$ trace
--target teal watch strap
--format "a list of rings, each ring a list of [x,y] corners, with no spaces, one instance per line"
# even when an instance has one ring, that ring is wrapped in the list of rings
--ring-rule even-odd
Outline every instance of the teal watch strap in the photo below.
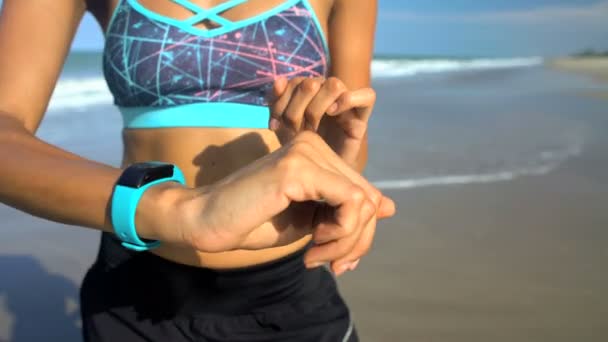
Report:
[[[172,177],[164,178],[153,181],[138,188],[134,188],[117,184],[114,189],[111,206],[111,218],[115,233],[120,238],[123,246],[129,249],[137,251],[145,251],[159,246],[161,241],[142,240],[137,234],[135,223],[135,217],[137,206],[144,192],[151,187],[160,183],[173,181],[181,184],[185,184],[185,180],[182,172],[174,165]]]

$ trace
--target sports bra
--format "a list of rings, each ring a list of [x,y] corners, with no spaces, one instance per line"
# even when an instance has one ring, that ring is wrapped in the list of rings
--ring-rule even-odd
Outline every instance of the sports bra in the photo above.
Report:
[[[266,95],[278,75],[289,78],[297,76],[314,77],[327,75],[329,54],[326,39],[313,9],[307,0],[288,0],[270,10],[244,20],[230,21],[219,14],[248,0],[230,0],[209,9],[204,9],[188,0],[170,0],[194,13],[188,19],[180,20],[164,16],[148,9],[136,0],[120,0],[107,27],[103,58],[103,69],[107,84],[122,115],[125,128],[193,127],[268,128],[269,112]],[[195,25],[206,20],[216,22],[220,27],[199,30]]]

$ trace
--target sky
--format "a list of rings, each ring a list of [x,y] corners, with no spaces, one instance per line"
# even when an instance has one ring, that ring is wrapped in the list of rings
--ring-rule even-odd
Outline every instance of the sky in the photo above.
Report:
[[[378,0],[379,8],[375,47],[375,54],[380,55],[466,56],[506,57],[521,56],[553,56],[573,53],[588,48],[592,48],[604,51],[608,51],[608,0]],[[102,48],[103,36],[96,22],[91,16],[87,15],[83,20],[78,34],[73,45],[74,50],[98,50]]]

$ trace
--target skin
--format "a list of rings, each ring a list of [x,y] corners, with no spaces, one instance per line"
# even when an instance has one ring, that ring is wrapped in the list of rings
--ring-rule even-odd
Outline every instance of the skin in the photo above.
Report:
[[[369,87],[376,3],[368,0],[310,0],[328,39],[332,63],[329,76],[340,82],[340,92],[328,87],[337,81],[316,80],[317,87],[301,88],[311,82],[295,85],[290,81],[277,79],[271,98],[285,104],[285,110],[276,110],[274,116],[280,123],[278,130],[189,128],[123,130],[124,149],[123,166],[140,161],[161,160],[178,165],[185,174],[189,190],[169,184],[152,188],[143,197],[136,215],[136,224],[140,236],[164,240],[162,246],[152,252],[170,260],[189,265],[221,269],[247,266],[276,259],[300,249],[312,238],[320,244],[307,254],[306,261],[310,267],[329,261],[338,274],[353,266],[371,245],[377,218],[394,214],[394,204],[382,195],[355,172],[363,170],[367,157],[366,125],[374,102]],[[37,139],[34,134],[42,118],[80,20],[87,9],[93,13],[104,30],[117,1],[51,0],[4,0],[0,23],[0,90],[0,158],[5,166],[0,171],[0,201],[29,213],[55,221],[109,231],[113,231],[108,219],[108,205],[113,186],[120,173],[118,169],[87,160]],[[298,161],[292,163],[310,171],[330,170],[326,178],[345,182],[346,195],[324,203],[294,203],[310,199],[328,199],[319,187],[295,194],[287,189],[310,187],[293,174],[286,176],[281,157]],[[262,211],[266,217],[249,214],[234,222],[226,218],[227,208],[211,205],[223,197],[230,204],[237,198],[260,199],[271,184],[278,184],[272,198],[282,200]],[[221,14],[229,19],[238,20],[262,12],[279,4],[281,0],[253,0]],[[169,17],[186,18],[190,13],[168,1],[139,0],[145,7]],[[286,117],[312,123],[319,135],[304,131],[307,126],[291,127],[289,134],[283,134],[289,126]],[[322,109],[306,110],[313,103],[336,103],[339,108],[330,115],[322,115]],[[356,139],[345,134],[345,127],[354,122],[361,122]],[[295,145],[313,146],[317,154],[312,163],[300,163],[312,157],[310,149],[305,153]],[[333,223],[340,207],[340,213],[348,212],[352,222]],[[251,202],[231,206],[234,212],[251,212]],[[299,113],[309,113],[324,119],[298,119]],[[203,7],[211,7],[222,1],[195,1]],[[228,189],[241,189],[240,194],[227,195]],[[207,22],[197,25],[202,28],[214,27],[214,23]],[[237,223],[244,221],[260,223],[254,227]],[[249,190],[251,196],[242,196],[243,189]],[[229,184],[248,184],[242,188]],[[260,169],[275,177],[264,176]],[[42,178],[38,170],[46,170]],[[229,235],[218,233],[233,230]],[[314,226],[316,234],[309,234]]]

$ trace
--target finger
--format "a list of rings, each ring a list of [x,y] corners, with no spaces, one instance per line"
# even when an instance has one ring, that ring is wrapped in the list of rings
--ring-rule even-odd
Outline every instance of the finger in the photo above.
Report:
[[[362,188],[368,197],[375,205],[378,208],[383,197],[381,192],[368,181],[358,172],[345,163],[328,145],[323,142],[315,146],[317,154],[314,158],[315,161],[325,168],[333,171],[342,175]]]
[[[329,116],[336,116],[341,114],[348,110],[357,109],[356,113],[359,119],[365,122],[369,121],[376,98],[376,92],[371,88],[364,88],[353,91],[345,92],[336,101],[337,105],[334,110],[327,111]]]
[[[396,211],[396,205],[394,201],[390,198],[385,196],[382,196],[379,207],[378,206],[377,215],[378,219],[382,219],[391,217],[395,215]]]
[[[280,76],[275,79],[272,87],[270,90],[267,95],[268,102],[271,104],[275,102],[284,92],[286,89],[287,85],[289,81],[286,77]]]
[[[318,166],[324,170],[328,170],[348,180],[363,189],[367,196],[378,208],[382,198],[382,193],[370,183],[358,172],[345,163],[316,133],[306,132],[301,132],[293,141],[293,145],[294,150],[299,150],[301,154],[306,155]],[[310,182],[317,182],[317,178],[313,177]],[[329,184],[327,186],[331,187],[333,185]],[[323,189],[327,191],[332,189]]]
[[[313,220],[313,230],[312,235],[313,241],[317,244],[322,244],[342,238],[348,234],[348,232],[340,226],[332,225],[323,220]],[[390,198],[383,197],[380,207],[376,213],[376,215],[369,218],[369,220],[373,219],[375,220],[374,224],[377,225],[377,219],[385,218],[394,215],[394,204]],[[356,255],[347,259],[347,263],[357,258]],[[389,210],[392,210],[392,214],[389,215]],[[356,254],[357,251],[353,252]],[[387,209],[388,207],[392,209]]]
[[[360,204],[352,205],[348,207],[344,205],[336,208],[335,214],[333,218],[337,230],[346,232],[345,236],[336,239],[320,245],[315,246],[309,250],[305,257],[305,264],[309,267],[315,267],[320,264],[337,260],[341,260],[352,253],[353,248],[357,245],[364,226],[375,212],[375,207],[367,198],[361,197]],[[362,192],[359,196],[364,196]],[[359,209],[354,211],[355,207]]]
[[[331,241],[340,239],[345,237],[352,233],[353,225],[340,225],[336,223],[335,215],[337,209],[324,203],[320,203],[317,210],[313,215],[312,234],[313,242],[318,245],[322,245]]]
[[[280,161],[274,177],[283,178],[282,183],[279,188],[280,195],[286,197],[287,202],[322,201],[327,204],[334,207],[338,207],[347,203],[361,201],[366,197],[365,191],[361,187],[354,183],[347,177],[331,168],[327,168],[319,164],[318,160],[314,159],[314,155],[307,155],[301,152],[300,153],[285,157]]]
[[[300,83],[306,79],[305,77],[296,77],[289,80],[283,90],[283,92],[278,95],[275,101],[270,104],[270,113],[271,117],[279,119],[282,116],[290,101],[294,91],[295,91]],[[278,94],[279,89],[280,83],[276,88]]]
[[[329,77],[323,84],[321,88],[309,104],[305,112],[305,126],[311,130],[316,131],[318,128],[323,115],[329,110],[332,105],[337,107],[336,101],[347,89],[343,82],[334,77]]]
[[[280,77],[276,78],[273,85],[273,95],[275,99],[279,98],[285,91],[287,87],[289,80],[285,77]]]
[[[349,254],[341,258],[331,262],[330,266],[333,272],[338,276],[342,274],[351,268],[353,262],[360,259],[368,253],[371,248],[376,228],[377,221],[374,214],[367,222],[360,235],[355,245]]]
[[[320,78],[308,78],[299,83],[298,87],[294,92],[283,114],[281,123],[294,132],[300,132],[303,128],[302,126],[304,118],[304,113],[310,102],[315,96],[321,88],[324,80]]]

